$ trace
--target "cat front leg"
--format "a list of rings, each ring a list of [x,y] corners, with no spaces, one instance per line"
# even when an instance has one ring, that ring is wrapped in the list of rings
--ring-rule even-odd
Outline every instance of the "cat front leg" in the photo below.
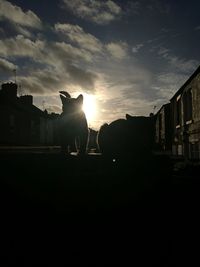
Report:
[[[88,137],[88,131],[86,131],[82,132],[79,136],[79,146],[80,144],[79,148],[78,155],[83,155],[87,153]]]

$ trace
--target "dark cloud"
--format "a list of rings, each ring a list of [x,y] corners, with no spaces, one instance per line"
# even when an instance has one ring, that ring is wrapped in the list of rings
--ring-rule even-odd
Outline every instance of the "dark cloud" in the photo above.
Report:
[[[62,42],[49,42],[38,40],[33,41],[19,34],[16,38],[8,38],[0,41],[0,55],[10,58],[29,58],[36,63],[40,63],[44,65],[43,69],[33,70],[33,64],[27,65],[26,69],[26,73],[19,78],[21,83],[31,92],[38,93],[48,93],[63,86],[67,83],[73,86],[78,86],[84,90],[89,91],[94,90],[95,79],[97,79],[97,75],[93,72],[81,67],[81,62],[90,61],[90,56],[89,52],[83,50],[72,46],[72,45]],[[6,64],[3,60],[1,65]],[[7,67],[12,66],[7,63]]]
[[[23,76],[18,76],[18,81],[23,87],[25,91],[30,93],[37,94],[43,94],[50,95],[55,93],[66,88],[71,88],[72,91],[75,86],[82,90],[86,92],[94,92],[95,88],[94,84],[97,77],[93,72],[85,71],[77,67],[73,66],[68,66],[68,72],[60,72],[53,69],[42,69],[35,71],[33,71]]]
[[[86,71],[76,66],[70,65],[68,67],[67,65],[68,74],[69,72],[71,82],[74,84],[76,84],[81,87],[84,91],[89,92],[94,92],[95,88],[95,82],[98,77],[95,73],[90,71]]]
[[[18,67],[11,62],[5,59],[1,58],[0,59],[0,71],[7,74],[12,74],[10,73],[14,72],[12,71]]]

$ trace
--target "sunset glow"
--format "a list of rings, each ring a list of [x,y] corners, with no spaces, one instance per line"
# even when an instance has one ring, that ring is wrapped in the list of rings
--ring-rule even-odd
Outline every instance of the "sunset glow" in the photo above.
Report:
[[[192,5],[185,1],[179,1],[145,0],[141,1],[119,0],[74,0],[44,1],[0,0],[0,82],[15,81],[19,84],[18,94],[33,95],[34,105],[51,113],[62,113],[62,107],[58,91],[67,90],[75,99],[80,94],[85,94],[84,108],[90,127],[99,128],[102,124],[111,122],[120,118],[124,118],[126,114],[148,116],[152,111],[157,112],[186,81],[199,65],[200,59],[199,47],[200,43],[200,26],[199,17],[200,1],[192,1]],[[42,6],[39,2],[49,3],[45,7],[45,13]]]
[[[97,113],[97,109],[96,100],[94,95],[91,95],[84,93],[83,110],[84,111],[87,118],[89,124],[90,124],[95,120]]]

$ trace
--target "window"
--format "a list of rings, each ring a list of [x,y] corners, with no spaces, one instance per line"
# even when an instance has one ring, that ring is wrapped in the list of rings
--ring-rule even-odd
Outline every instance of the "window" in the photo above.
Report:
[[[176,124],[179,125],[181,124],[181,98],[179,98],[176,103]]]
[[[162,137],[162,115],[160,112],[159,117],[159,141],[161,141]]]
[[[183,102],[184,118],[184,122],[186,123],[188,121],[192,120],[192,95],[191,88],[185,92],[183,96]]]
[[[199,142],[195,142],[195,143],[190,144],[190,151],[191,159],[195,159],[193,160],[198,159],[199,159],[200,154],[199,147]]]

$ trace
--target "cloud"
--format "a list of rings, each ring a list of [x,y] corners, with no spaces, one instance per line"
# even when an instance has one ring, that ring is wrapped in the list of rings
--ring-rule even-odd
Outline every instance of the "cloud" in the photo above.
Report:
[[[168,57],[170,50],[166,48],[162,47],[160,47],[157,53],[158,53],[158,55],[163,57],[164,58],[168,58]]]
[[[160,47],[158,50],[157,54],[162,58],[166,60],[168,63],[171,69],[174,69],[175,73],[181,72],[184,73],[189,74],[194,71],[197,66],[199,65],[199,62],[197,60],[191,59],[187,59],[181,58],[172,54],[170,50],[164,47]]]
[[[149,10],[153,13],[159,13],[163,15],[169,15],[170,11],[171,11],[171,7],[169,3],[164,3],[164,1],[156,0],[150,0],[149,2],[148,0],[147,9]]]
[[[26,67],[18,71],[25,74],[19,76],[20,81],[32,92],[37,93],[46,91],[46,93],[60,89],[67,83],[72,87],[78,87],[88,92],[94,91],[95,85],[95,81],[98,77],[94,71],[89,70],[89,65],[86,69],[84,62],[91,62],[91,54],[84,50],[72,46],[72,45],[62,42],[50,42],[38,40],[33,41],[20,35],[19,35],[14,38],[8,38],[0,41],[0,55],[7,58],[27,58],[31,61],[26,64]],[[38,67],[33,67],[36,63]],[[37,68],[38,71],[34,70]]]
[[[141,2],[137,1],[127,1],[127,3],[125,3],[125,8],[124,8],[125,10],[124,11],[126,15],[139,15],[143,7]]]
[[[60,104],[60,107],[59,105],[55,105],[51,104],[49,106],[49,103],[46,107],[45,105],[45,109],[49,112],[47,113],[56,113],[60,114],[62,112],[62,108]]]
[[[127,61],[120,64],[115,64],[112,60],[102,66],[102,71],[104,71],[104,75],[102,75],[102,85],[99,85],[97,91],[98,95],[99,119],[99,123],[110,122],[119,118],[125,118],[125,114],[128,113],[134,115],[145,115],[149,116],[150,111],[151,113],[156,102],[157,93],[151,86],[153,83],[155,78],[153,74],[150,70],[135,63]]]
[[[103,57],[107,57],[109,55],[108,54],[115,58],[119,60],[125,58],[127,55],[127,51],[128,45],[124,42],[113,42],[106,44],[102,43],[101,41],[91,34],[90,33],[86,33],[79,25],[65,24],[56,23],[54,27],[56,32],[64,34],[73,44],[84,50],[85,50],[84,55],[88,57],[88,61],[90,58],[93,62],[97,55],[99,55]]]
[[[199,64],[200,63],[196,60],[191,59],[189,60],[184,59],[176,57],[177,56],[170,56],[168,59],[170,64],[175,68],[180,71],[186,73],[192,73],[196,68]]]
[[[135,45],[133,48],[132,46],[132,51],[133,53],[137,53],[144,45],[145,44],[139,44]]]
[[[0,55],[8,57],[16,56],[23,57],[30,57],[33,59],[40,58],[41,54],[41,50],[44,49],[45,43],[45,42],[38,40],[35,41],[35,42],[21,35],[18,35],[14,38],[9,38],[2,40],[0,40]]]
[[[188,75],[179,73],[177,72],[161,72],[157,77],[156,86],[155,84],[155,89],[157,92],[158,98],[163,100],[164,101],[168,102],[169,100],[173,95],[182,85],[187,79],[188,77]]]
[[[0,22],[3,26],[3,30],[1,27],[0,30],[0,40],[7,38],[9,36],[23,35],[24,36],[29,38],[33,38],[35,33],[32,28],[22,26],[16,23],[11,23],[13,22],[7,20],[1,23],[2,22]]]
[[[5,35],[5,31],[1,26],[0,29],[0,35],[3,35],[1,36]]]
[[[21,84],[23,92],[26,89],[26,93],[39,94],[43,94],[50,95],[56,92],[57,92],[65,85],[66,81],[66,77],[54,69],[43,69],[31,70],[31,69],[24,75],[18,75],[17,80],[18,78],[18,83]]]
[[[101,24],[102,25],[110,23],[112,21],[117,19],[121,15],[122,11],[120,6],[115,3],[115,2],[110,0],[106,1],[94,0],[93,1],[87,0],[72,0],[74,1],[68,0],[63,0],[64,6],[65,8],[70,10],[71,11],[77,16],[83,19],[85,19],[93,22],[97,24]]]
[[[27,57],[36,62],[50,64],[54,66],[58,65],[59,66],[71,63],[77,62],[80,60],[91,61],[91,55],[84,50],[76,48],[71,45],[64,42],[50,42],[44,41],[37,39],[34,41],[21,35],[17,35],[16,37],[12,38],[8,38],[0,41],[0,55],[7,57]]]
[[[70,88],[70,93],[78,88],[86,92],[94,92],[95,84],[95,80],[97,79],[97,75],[94,72],[86,71],[78,67],[71,65],[67,65],[67,71],[64,73],[61,71],[52,68],[38,69],[34,71],[30,69],[25,75],[18,75],[17,79],[20,84],[25,88],[27,92],[34,94],[40,94],[51,95],[56,93],[60,90],[66,90],[66,88]]]
[[[194,30],[199,31],[200,29],[200,25],[194,28],[196,29]]]
[[[75,85],[80,86],[80,84],[82,88],[85,92],[89,92],[94,91],[95,86],[95,82],[98,77],[98,75],[93,72],[84,70],[78,67],[73,65],[70,65],[67,67],[68,73],[70,76],[70,82]]]
[[[169,101],[171,98],[175,93],[184,83],[189,77],[197,67],[200,63],[196,60],[192,59],[187,59],[179,57],[174,55],[171,50],[164,47],[159,46],[158,48],[157,46],[157,53],[162,60],[163,58],[166,62],[165,67],[161,69],[163,70],[158,72],[156,79],[152,85],[152,90],[153,88],[156,93],[157,97],[157,106],[160,106]]]
[[[31,38],[33,35],[31,31],[24,27],[22,27],[18,25],[12,25],[14,26],[16,31],[18,35],[22,35],[26,37]]]
[[[13,23],[23,26],[25,26],[33,28],[41,28],[42,23],[41,22],[40,18],[33,12],[30,10],[29,10],[26,12],[23,11],[20,7],[16,6],[5,0],[1,0],[0,3],[0,20],[2,20],[6,19]]]
[[[114,58],[118,59],[122,59],[126,57],[127,55],[127,44],[124,42],[116,43],[112,42],[106,45],[107,52],[108,51]]]
[[[175,87],[179,88],[187,77],[187,75],[180,74],[174,73],[169,73],[171,72],[167,73],[166,72],[164,73],[160,73],[162,74],[158,75],[157,80],[162,83],[167,85],[171,84],[175,85]]]
[[[75,63],[80,64],[81,61],[91,62],[92,60],[92,56],[89,52],[84,50],[85,49],[80,49],[75,47],[70,44],[63,42],[53,42],[49,44],[46,51],[50,52],[47,54],[46,55],[45,61],[50,64],[56,65],[56,64],[60,63],[63,65]]]
[[[138,98],[136,99],[132,98],[128,99],[127,97],[122,98],[122,97],[114,97],[111,99],[107,99],[104,101],[99,101],[98,107],[99,106],[101,107],[100,111],[100,115],[99,122],[101,125],[106,122],[109,123],[117,119],[121,118],[125,118],[126,113],[127,114],[134,115],[140,116],[138,115],[148,116],[153,110],[154,105],[155,107],[155,103],[154,101],[150,101],[146,99],[142,98]],[[114,112],[111,111],[114,110]]]
[[[100,41],[94,36],[88,33],[84,32],[84,31],[81,27],[77,25],[67,24],[63,24],[57,23],[56,25],[55,23],[55,28],[56,32],[60,32],[67,36],[69,40],[81,47],[92,52],[101,52],[102,50],[102,45]]]
[[[14,71],[14,69],[15,69],[18,67],[11,62],[2,58],[0,58],[0,71],[6,73],[10,73]]]

